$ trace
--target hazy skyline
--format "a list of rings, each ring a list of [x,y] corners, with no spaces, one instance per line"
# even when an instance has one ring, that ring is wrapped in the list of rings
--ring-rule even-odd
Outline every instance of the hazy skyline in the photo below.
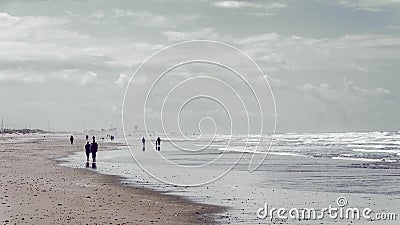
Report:
[[[137,66],[150,55],[166,46],[182,41],[198,39],[208,39],[228,43],[240,49],[253,58],[267,76],[275,95],[277,110],[277,132],[302,132],[400,130],[400,18],[400,1],[396,0],[272,1],[172,1],[168,0],[146,1],[49,1],[11,1],[5,0],[0,2],[0,115],[9,123],[24,126],[47,129],[49,122],[51,130],[82,130],[84,125],[89,129],[121,127],[121,110],[122,100],[128,80]],[[192,71],[186,71],[189,77]],[[190,123],[190,116],[186,121]]]

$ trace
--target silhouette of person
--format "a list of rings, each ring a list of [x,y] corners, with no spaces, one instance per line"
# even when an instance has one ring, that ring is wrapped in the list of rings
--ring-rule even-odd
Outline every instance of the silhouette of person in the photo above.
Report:
[[[90,136],[86,135],[86,141],[88,141],[89,137]]]
[[[159,136],[156,141],[156,147],[159,152],[160,150],[160,148],[161,140]]]
[[[72,136],[71,135],[70,140],[71,145],[72,145],[74,141],[74,137]]]
[[[142,141],[142,150],[145,151],[145,139],[143,136]]]
[[[89,142],[87,142],[85,146],[85,151],[87,159],[87,162],[89,162],[89,157],[91,150],[91,146]]]
[[[96,154],[98,150],[98,145],[95,141],[95,137],[93,135],[93,141],[91,145],[91,150],[93,163],[97,162],[96,161]]]

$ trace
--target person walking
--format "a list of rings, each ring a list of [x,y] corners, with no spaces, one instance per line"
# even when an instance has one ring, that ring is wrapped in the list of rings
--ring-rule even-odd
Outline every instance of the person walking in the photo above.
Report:
[[[156,141],[156,147],[159,152],[160,150],[160,148],[161,140],[159,136]]]
[[[74,138],[71,134],[70,141],[71,145],[72,145],[74,141]]]
[[[89,142],[90,141],[88,141],[85,146],[85,151],[87,159],[87,162],[89,162],[89,158],[91,150],[91,146]]]
[[[97,162],[96,161],[96,156],[98,149],[98,145],[96,141],[95,142],[95,138],[93,135],[93,141],[91,145],[91,150],[93,163]]]
[[[145,151],[145,139],[143,136],[142,141],[142,150]]]

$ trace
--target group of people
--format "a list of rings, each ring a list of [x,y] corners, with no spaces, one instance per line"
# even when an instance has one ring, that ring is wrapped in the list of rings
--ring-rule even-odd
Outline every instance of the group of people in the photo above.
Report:
[[[160,151],[161,141],[160,137],[159,136],[156,140],[156,150]],[[142,150],[145,151],[145,143],[146,141],[144,137],[142,137]]]
[[[88,141],[89,137],[90,136],[86,135],[86,139],[85,150],[87,162],[87,168],[89,164],[90,153],[92,156],[93,167],[95,167],[96,161],[96,157],[98,149],[98,144],[96,141],[95,136],[92,137],[92,143],[91,143]],[[162,138],[158,137],[155,142],[156,146],[156,150],[160,151],[161,145],[161,139]],[[146,141],[144,137],[142,139],[143,151],[145,151],[145,143]],[[70,136],[70,140],[71,146],[74,142],[74,137],[72,136]],[[115,137],[110,135],[111,140],[115,139],[113,138]]]
[[[87,163],[89,162],[90,152],[92,155],[92,160],[94,164],[96,161],[96,156],[98,149],[98,145],[96,141],[95,142],[95,138],[93,135],[93,140],[91,144],[90,144],[88,140],[85,146],[85,151],[87,159]]]
[[[95,136],[92,137],[92,143],[89,143],[88,138],[89,140],[89,136],[87,134],[86,136],[86,141],[87,141],[85,145],[85,151],[87,160],[86,167],[89,167],[89,158],[91,153],[92,155],[92,167],[95,168],[96,168],[96,157],[98,149],[98,144],[96,141]],[[72,146],[74,142],[74,136],[71,135],[69,140]]]
[[[114,135],[107,134],[107,137],[110,138],[111,141],[114,141],[115,137]]]

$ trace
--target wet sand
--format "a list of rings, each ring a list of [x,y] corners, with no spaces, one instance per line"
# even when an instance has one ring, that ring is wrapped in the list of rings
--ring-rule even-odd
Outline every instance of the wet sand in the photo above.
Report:
[[[12,138],[8,137],[0,140],[0,166],[1,170],[0,181],[0,221],[4,224],[120,224],[214,224],[213,215],[222,211],[223,207],[193,203],[183,198],[169,195],[164,195],[154,191],[126,186],[122,184],[120,178],[116,176],[101,175],[89,169],[61,167],[57,165],[57,160],[75,151],[83,151],[84,140],[75,140],[75,145],[70,145],[68,137],[42,137],[17,136]],[[116,144],[108,143],[100,143],[101,150],[111,149]]]

